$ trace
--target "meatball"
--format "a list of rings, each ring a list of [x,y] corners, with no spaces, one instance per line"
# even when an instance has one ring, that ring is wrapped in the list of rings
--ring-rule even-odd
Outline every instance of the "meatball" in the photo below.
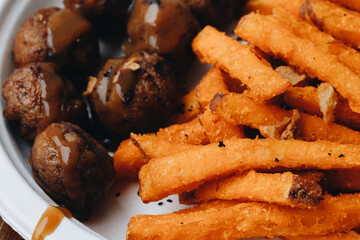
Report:
[[[62,10],[55,8],[40,9],[24,22],[17,34],[15,38],[14,51],[13,49],[15,65],[21,67],[31,62],[39,61],[46,62],[53,62],[57,64],[70,75],[88,75],[98,63],[100,57],[98,40],[92,31],[90,23],[84,18],[75,14],[70,10]]]
[[[128,36],[123,45],[125,54],[128,55],[140,50],[145,50],[151,52],[155,52],[163,56],[169,60],[174,70],[178,73],[182,73],[191,64],[194,57],[190,44],[193,39],[200,29],[198,22],[191,13],[187,5],[181,0],[169,0],[165,1],[155,0],[136,0],[134,7],[128,22],[127,30]]]
[[[90,216],[92,203],[106,193],[114,181],[115,172],[112,159],[104,148],[94,139],[87,133],[77,126],[70,123],[63,122],[50,124],[45,130],[37,135],[29,157],[29,162],[31,166],[34,179],[38,184],[54,201],[70,210],[74,216],[80,220],[85,220]]]
[[[86,114],[85,105],[80,96],[76,93],[74,86],[68,80],[64,79],[58,74],[56,65],[52,63],[31,63],[14,71],[3,84],[2,89],[2,96],[6,101],[6,105],[3,114],[6,119],[20,122],[20,126],[21,134],[25,139],[30,140],[34,139],[35,135],[44,129],[53,122],[58,121],[67,121],[80,122]]]
[[[126,137],[132,132],[141,133],[155,130],[167,121],[176,101],[176,95],[173,75],[168,65],[163,58],[156,54],[150,54],[144,51],[140,51],[127,58],[113,59],[107,61],[107,62],[96,78],[90,78],[86,94],[90,95],[93,106],[101,123],[108,129]]]
[[[126,32],[126,23],[129,13],[129,9],[131,4],[134,0],[64,0],[64,4],[66,8],[70,9],[74,12],[87,18],[92,24],[96,32],[102,35],[121,35]]]

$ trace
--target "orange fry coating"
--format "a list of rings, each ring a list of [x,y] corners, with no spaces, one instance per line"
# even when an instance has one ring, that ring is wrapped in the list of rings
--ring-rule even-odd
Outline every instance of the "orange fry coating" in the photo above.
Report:
[[[282,93],[291,86],[291,83],[278,74],[268,65],[264,63],[264,59],[260,60],[251,47],[247,45],[243,45],[232,38],[227,36],[223,33],[210,26],[206,26],[194,39],[192,45],[194,51],[200,60],[200,61],[209,63],[216,66],[229,73],[230,77],[238,79],[248,87],[249,93],[252,97],[261,100],[267,100]]]
[[[200,186],[196,189],[190,192],[185,192],[179,195],[180,203],[191,204],[200,203],[215,199],[230,200],[255,201],[302,207],[317,206],[322,198],[322,188],[319,183],[323,177],[322,173],[311,172],[300,174],[294,174],[290,172],[278,173],[259,173],[252,170],[250,171],[230,176],[226,178],[208,182]]]
[[[295,15],[299,15],[300,13],[301,6],[303,2],[303,0],[294,0],[290,1],[286,0],[252,0],[248,1],[245,7],[245,12],[249,13],[253,11],[258,11],[262,14],[272,14],[274,8],[279,7],[281,7],[285,9]]]
[[[166,157],[154,159],[142,167],[139,174],[140,186],[140,196],[144,202],[156,201],[172,194],[177,194],[194,189],[205,182],[229,175],[233,173],[245,171],[253,169],[260,170],[271,169],[277,167],[281,167],[289,169],[344,169],[360,167],[360,162],[358,159],[360,152],[360,146],[351,144],[342,144],[324,141],[308,142],[297,140],[286,140],[264,139],[259,140],[245,139],[232,139],[218,143],[213,143],[194,150],[173,154]]]
[[[216,68],[212,68],[202,79],[196,88],[196,97],[199,104],[203,112],[205,111],[214,95],[217,93],[222,92],[227,92],[227,87],[224,81],[227,76],[220,69]]]
[[[242,38],[251,42],[265,52],[274,54],[276,57],[280,57],[291,65],[298,67],[305,72],[311,77],[316,77],[322,81],[330,83],[339,93],[349,101],[349,104],[353,111],[360,112],[360,95],[356,93],[360,92],[360,76],[356,74],[343,64],[338,61],[336,56],[332,54],[328,54],[309,40],[296,36],[290,28],[273,16],[263,16],[259,14],[252,13],[243,17],[236,28],[235,33]]]
[[[336,38],[351,44],[356,48],[360,48],[360,13],[342,7],[329,1],[319,0],[305,0],[305,6],[306,12],[314,24],[318,26],[322,30],[329,33]]]
[[[241,94],[231,93],[227,95],[217,95],[212,102],[211,109],[213,113],[220,116],[229,122],[234,124],[251,126],[253,128],[262,129],[266,126],[275,126],[292,118],[293,113],[274,105],[258,103]],[[300,113],[300,119],[298,119],[294,137],[308,141],[324,140],[337,142],[341,143],[360,144],[360,132],[358,132],[338,124],[334,123],[325,123],[321,118],[304,113]],[[287,124],[291,124],[290,120]]]
[[[360,235],[354,231],[351,231],[347,233],[336,233],[330,234],[323,236],[297,236],[281,237],[282,240],[358,240],[360,239]]]
[[[180,124],[188,122],[195,118],[200,112],[201,114],[200,107],[200,106],[196,96],[196,90],[194,89],[189,93],[181,98],[182,109],[182,112],[176,115],[174,121],[175,123]]]
[[[342,5],[351,9],[355,10],[360,11],[360,2],[357,0],[331,0],[331,2],[333,2],[339,5]]]
[[[320,112],[318,95],[316,87],[306,86],[308,87],[293,87],[287,90],[284,94],[284,100],[290,107],[300,109],[298,110],[305,111],[310,114],[316,115],[322,118],[322,113]],[[356,130],[360,130],[360,114],[352,111],[348,104],[346,100],[345,100],[340,97],[335,109],[335,121]]]
[[[325,235],[335,232],[345,232],[359,226],[360,210],[360,194],[342,195],[335,197],[326,196],[324,200],[320,202],[319,206],[314,209],[293,208],[288,206],[281,206],[264,203],[242,203],[238,201],[216,201],[202,204],[189,210],[160,215],[137,215],[132,217],[128,225],[127,234],[127,239],[164,239],[168,240],[175,239],[227,239],[232,240],[250,237],[266,237],[271,238],[275,236],[321,235]]]
[[[321,31],[315,26],[306,21],[304,21],[281,8],[275,8],[273,12],[273,16],[284,24],[291,27],[292,32],[298,37],[307,39],[314,43],[317,47],[328,53],[334,54],[340,62],[344,64],[357,74],[360,74],[360,68],[358,67],[360,64],[360,53],[356,50],[352,48],[340,41],[333,38],[331,35]]]
[[[337,170],[327,171],[325,172],[328,183],[328,187],[329,189],[342,190],[349,190],[360,191],[360,170],[358,169],[350,169],[346,170],[342,169],[341,170]]]

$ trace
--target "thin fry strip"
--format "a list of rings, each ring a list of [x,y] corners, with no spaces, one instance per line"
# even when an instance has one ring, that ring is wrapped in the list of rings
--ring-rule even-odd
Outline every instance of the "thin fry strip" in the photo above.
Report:
[[[177,194],[194,189],[206,181],[213,180],[217,178],[227,176],[238,171],[257,170],[271,169],[277,167],[281,167],[289,169],[344,169],[360,167],[360,162],[358,159],[360,152],[360,146],[351,144],[342,144],[324,141],[308,142],[296,140],[287,140],[263,139],[259,140],[245,139],[233,139],[218,143],[213,143],[194,150],[173,154],[163,158],[152,159],[149,163],[142,167],[139,174],[140,186],[140,196],[144,202],[156,201],[172,194]]]
[[[351,9],[353,9],[359,11],[360,11],[360,2],[357,0],[331,0],[331,2],[333,2],[337,4],[342,5]]]
[[[234,124],[251,126],[253,128],[261,129],[265,126],[275,126],[287,119],[291,119],[293,114],[292,112],[283,109],[274,105],[258,103],[241,94],[235,94],[231,93],[225,96],[220,94],[216,96],[212,102],[211,109],[213,113],[220,116],[230,123]],[[356,144],[360,144],[360,132],[358,132],[338,124],[334,123],[325,123],[321,118],[304,113],[300,113],[300,118],[298,121],[296,132],[296,138],[308,141],[324,140],[342,143]]]
[[[278,74],[269,66],[263,63],[264,60],[260,60],[249,45],[243,45],[232,38],[227,36],[223,33],[210,26],[206,26],[194,39],[192,45],[194,51],[201,61],[209,63],[218,67],[227,72],[230,76],[239,80],[247,86],[251,96],[260,100],[267,100],[282,93],[291,86],[291,83]]]
[[[293,108],[296,108],[302,111],[305,111],[310,114],[316,115],[322,118],[322,113],[320,112],[319,105],[319,100],[316,87],[307,86],[302,88],[300,87],[293,87],[287,90],[284,94],[284,100],[286,104]],[[360,114],[352,111],[348,104],[346,100],[345,100],[340,97],[335,109],[335,121],[356,130],[360,130]]]
[[[198,118],[196,118],[188,123],[182,124],[177,124],[166,128],[160,129],[157,134],[146,134],[142,136],[149,141],[150,138],[155,143],[160,140],[164,140],[175,143],[191,144],[196,145],[205,144],[209,143],[209,140],[205,133],[203,128]],[[116,172],[116,176],[118,179],[125,178],[137,178],[139,170],[142,166],[148,162],[145,158],[144,153],[138,148],[140,147],[134,145],[130,138],[121,142],[113,157],[114,161],[114,167]]]
[[[352,195],[341,195],[337,197],[326,196],[317,208],[313,209],[291,208],[293,207],[273,205],[265,203],[241,203],[237,201],[216,201],[202,204],[184,212],[178,212],[160,215],[137,215],[132,217],[128,225],[127,234],[127,239],[164,239],[168,240],[173,239],[238,239],[250,237],[265,237],[272,238],[276,236],[319,235],[324,235],[336,232],[347,232],[359,225],[360,211],[360,194]]]
[[[214,96],[216,93],[223,92],[227,92],[228,90],[224,80],[226,78],[225,73],[223,73],[220,69],[216,68],[212,68],[202,79],[196,88],[196,97],[199,104],[201,108],[202,112],[204,112],[208,106],[211,100]]]
[[[185,192],[179,195],[180,203],[191,204],[195,204],[217,199],[226,200],[257,201],[285,205],[301,207],[317,206],[322,198],[322,188],[319,183],[323,178],[323,174],[315,172],[308,172],[300,174],[294,174],[290,172],[278,173],[259,173],[253,170],[251,171],[206,183],[200,186],[196,189],[190,192]]]
[[[245,12],[249,13],[253,11],[255,12],[259,11],[262,14],[272,14],[274,8],[279,7],[281,7],[285,9],[295,15],[299,15],[300,13],[301,6],[303,2],[303,0],[295,0],[291,1],[285,0],[251,0],[249,1],[248,1],[245,7]]]
[[[358,169],[352,169],[346,170],[342,169],[340,170],[335,170],[327,171],[325,172],[327,180],[328,180],[328,187],[329,189],[338,190],[347,190],[360,191],[360,170]]]
[[[304,1],[306,12],[315,25],[316,25],[322,30],[329,33],[336,38],[351,44],[356,48],[360,48],[360,13],[342,7],[329,1],[317,0],[308,0]]]
[[[292,32],[298,36],[298,37],[307,39],[314,43],[317,47],[328,53],[334,54],[338,60],[347,66],[353,71],[358,74],[360,74],[360,70],[358,66],[360,65],[360,53],[356,50],[352,48],[340,41],[333,38],[331,35],[321,31],[315,26],[306,21],[304,21],[283,9],[281,8],[275,8],[273,12],[273,16],[286,25],[291,27]]]
[[[348,99],[350,107],[356,112],[360,112],[360,95],[356,93],[360,92],[360,76],[356,74],[343,64],[338,61],[335,55],[327,54],[310,41],[296,36],[289,27],[282,23],[273,16],[264,16],[252,13],[243,17],[236,28],[235,33],[244,39],[249,41],[267,53],[273,53],[276,57],[280,57],[291,65],[299,67],[311,77],[317,77],[322,81],[330,83],[342,96]]]
[[[351,231],[347,233],[336,233],[330,234],[323,236],[295,236],[281,237],[282,240],[358,240],[360,239],[360,235],[354,231]]]

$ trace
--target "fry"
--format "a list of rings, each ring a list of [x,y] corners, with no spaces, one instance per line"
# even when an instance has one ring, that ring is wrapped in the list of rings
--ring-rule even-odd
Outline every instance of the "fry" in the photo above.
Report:
[[[127,239],[228,239],[238,239],[250,237],[266,237],[271,238],[275,236],[318,235],[325,235],[334,232],[338,232],[349,231],[359,225],[360,209],[360,194],[352,195],[341,195],[337,197],[326,196],[316,209],[304,209],[285,206],[272,205],[265,203],[240,203],[237,201],[216,201],[203,204],[195,207],[190,210],[160,215],[137,215],[132,217],[128,225],[127,234]]]
[[[235,94],[231,93],[225,96],[220,94],[215,97],[212,102],[210,107],[213,113],[220,116],[230,123],[237,125],[245,125],[262,130],[266,127],[274,127],[279,126],[286,130],[287,124],[293,124],[293,113],[276,106],[268,104],[261,104],[254,101],[241,94]],[[324,140],[342,143],[356,144],[360,144],[360,133],[351,129],[345,127],[339,124],[331,123],[326,124],[321,118],[304,113],[300,113],[300,118],[297,123],[296,134],[296,138],[308,141]],[[284,126],[280,125],[284,122]],[[280,132],[281,135],[284,132]]]
[[[195,118],[200,112],[201,114],[200,107],[196,95],[196,90],[194,89],[189,93],[181,98],[181,104],[182,104],[180,113],[178,114],[173,118],[175,118],[174,122],[178,124],[180,124],[188,122]]]
[[[284,100],[286,104],[293,108],[296,108],[302,111],[305,111],[310,114],[315,115],[322,117],[322,114],[319,107],[319,100],[316,87],[307,86],[302,88],[298,87],[293,87],[287,90],[284,94]],[[346,100],[345,100],[340,97],[335,109],[335,121],[348,127],[356,130],[360,130],[360,114],[352,111],[349,106]]]
[[[229,175],[236,172],[241,172],[253,169],[260,170],[271,169],[277,167],[282,167],[288,169],[344,169],[360,167],[360,161],[357,160],[360,153],[360,146],[351,144],[342,144],[324,141],[308,142],[297,140],[287,140],[263,139],[259,140],[243,139],[233,139],[217,143],[213,143],[194,150],[173,154],[163,158],[154,159],[142,167],[139,174],[140,186],[140,196],[144,202],[156,201],[172,194],[177,194],[194,189],[205,182]]]
[[[288,27],[273,16],[263,16],[252,13],[243,17],[236,28],[235,33],[242,38],[251,42],[262,50],[267,53],[273,53],[275,56],[280,57],[291,65],[298,67],[305,72],[311,77],[317,77],[319,80],[330,83],[339,93],[349,101],[349,104],[353,111],[360,112],[360,95],[356,93],[360,92],[360,76],[356,74],[343,64],[338,61],[336,57],[323,51],[309,40],[298,37]]]
[[[357,0],[330,0],[333,2],[337,4],[342,5],[351,9],[353,9],[359,11],[360,11],[360,2]]]
[[[323,236],[299,236],[285,237],[281,237],[282,240],[358,240],[360,239],[360,235],[354,231],[351,231],[347,233],[336,233],[330,234]]]
[[[294,174],[290,172],[278,173],[259,173],[252,170],[252,171],[234,175],[226,178],[205,183],[194,190],[190,192],[185,192],[179,195],[180,203],[191,204],[200,203],[215,199],[228,200],[254,201],[265,202],[276,204],[294,206],[300,207],[317,206],[322,198],[322,188],[319,183],[323,178],[323,173],[309,172],[301,174]]]
[[[266,60],[260,60],[256,55],[250,46],[241,44],[234,39],[229,37],[210,26],[206,26],[194,39],[192,45],[194,51],[201,61],[209,63],[218,67],[228,73],[233,78],[237,79],[243,83],[248,87],[249,93],[252,97],[261,100],[267,100],[282,93],[291,86],[290,82],[283,78],[278,74],[269,66],[262,62]]]
[[[360,191],[360,170],[358,169],[350,169],[348,170],[337,170],[327,171],[325,172],[327,180],[328,180],[328,187],[329,189],[338,190],[347,190]]]
[[[295,0],[291,1],[285,0],[251,0],[249,1],[248,1],[245,7],[245,12],[249,13],[253,11],[255,11],[253,12],[259,11],[259,13],[267,15],[272,13],[273,9],[276,7],[281,7],[285,9],[295,15],[299,15],[301,7],[303,0]]]
[[[360,53],[356,50],[346,45],[342,42],[335,39],[330,35],[326,33],[321,31],[315,26],[306,21],[300,19],[281,8],[275,8],[273,12],[273,16],[286,25],[291,27],[293,33],[297,35],[298,37],[307,39],[314,43],[317,47],[328,53],[334,54],[340,62],[344,64],[357,74],[360,74],[360,70],[358,66],[360,65]]]
[[[318,0],[306,0],[304,3],[306,12],[314,24],[318,26],[322,30],[329,33],[336,38],[351,44],[354,48],[360,48],[360,13],[339,6],[335,4],[328,1]]]
[[[209,143],[209,140],[205,133],[201,124],[198,118],[196,118],[188,123],[182,124],[177,124],[166,128],[160,129],[157,134],[146,134],[141,136],[148,141],[153,140],[151,141],[155,143],[159,141],[167,141],[175,143],[190,144],[196,145],[205,144]],[[145,158],[144,154],[138,147],[134,145],[130,138],[121,142],[113,157],[114,161],[114,167],[116,172],[116,176],[118,179],[125,178],[137,178],[139,170],[142,166],[148,162]]]
[[[210,142],[217,142],[233,138],[245,138],[245,135],[242,126],[235,125],[230,123],[216,115],[212,114],[211,110],[209,108],[208,110],[203,113],[205,114],[199,115],[199,119]]]
[[[196,97],[203,113],[205,111],[214,95],[219,92],[227,92],[227,87],[224,81],[226,77],[225,75],[220,69],[216,68],[212,68],[202,79],[196,88]]]

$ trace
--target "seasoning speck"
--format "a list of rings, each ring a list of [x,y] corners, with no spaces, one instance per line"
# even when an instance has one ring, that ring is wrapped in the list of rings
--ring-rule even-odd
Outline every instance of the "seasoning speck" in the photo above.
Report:
[[[329,151],[328,155],[331,156],[331,153]]]
[[[115,196],[118,197],[120,196],[120,193],[116,193]]]
[[[140,196],[139,191],[137,191],[137,195]]]
[[[220,149],[221,147],[225,147],[225,143],[224,145],[223,141],[219,141],[218,147],[219,145]]]
[[[341,154],[337,157],[342,158],[340,157],[345,157],[345,155]]]
[[[180,224],[183,224],[183,222],[180,222]]]
[[[218,191],[219,187],[216,187],[216,191]]]
[[[160,206],[163,205],[163,202],[158,202],[159,207]]]
[[[279,159],[277,158],[275,158],[275,162],[279,162]]]
[[[167,202],[172,203],[173,201],[174,200],[168,199],[167,198]]]

